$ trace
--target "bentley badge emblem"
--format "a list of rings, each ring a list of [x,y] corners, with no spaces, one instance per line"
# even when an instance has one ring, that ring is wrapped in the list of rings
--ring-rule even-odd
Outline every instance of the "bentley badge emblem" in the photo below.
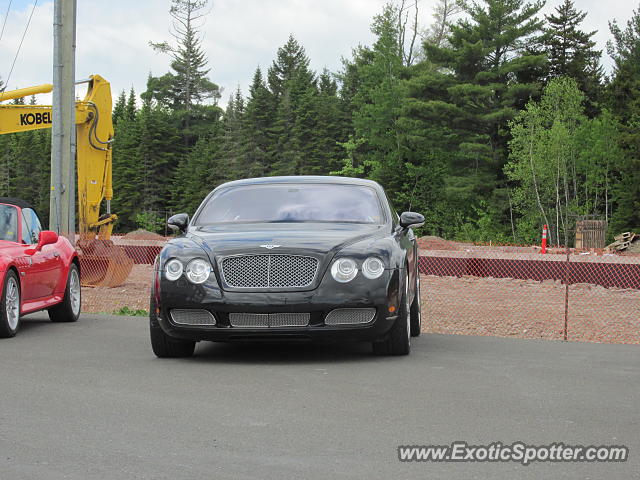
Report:
[[[280,247],[282,245],[267,244],[263,244],[265,245],[260,245],[260,247],[268,249],[272,249]]]

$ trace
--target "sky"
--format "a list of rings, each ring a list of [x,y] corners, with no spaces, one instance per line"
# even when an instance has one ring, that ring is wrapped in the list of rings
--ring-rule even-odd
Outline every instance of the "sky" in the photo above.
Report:
[[[359,44],[368,45],[373,42],[370,26],[373,16],[380,12],[386,0],[212,0],[212,8],[201,31],[203,46],[211,68],[209,78],[223,88],[223,103],[239,85],[245,95],[256,67],[268,68],[275,57],[277,48],[283,45],[291,33],[304,47],[316,71],[326,68],[334,72],[341,70],[341,57],[349,57],[353,48]],[[169,0],[78,0],[76,75],[78,80],[96,72],[110,81],[114,95],[133,87],[138,94],[144,91],[149,73],[158,76],[169,71],[169,59],[166,55],[155,53],[148,42],[170,40]],[[52,82],[52,34],[53,0],[39,0],[13,71],[8,82],[8,90]],[[608,71],[612,63],[606,53],[606,42],[610,37],[607,22],[615,18],[623,26],[640,5],[640,0],[574,0],[577,8],[589,12],[584,24],[584,30],[598,30],[595,39],[603,53],[603,63]],[[0,78],[6,82],[21,37],[34,4],[34,0],[13,0],[0,44]],[[432,7],[436,0],[417,0],[420,11],[420,23],[426,26],[431,22]],[[10,0],[0,0],[0,21],[4,21]],[[560,4],[562,0],[548,0],[543,12],[548,13]],[[38,103],[50,101],[44,96]]]

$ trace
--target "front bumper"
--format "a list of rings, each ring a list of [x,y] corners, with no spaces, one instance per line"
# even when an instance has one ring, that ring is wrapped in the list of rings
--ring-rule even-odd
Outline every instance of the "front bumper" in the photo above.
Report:
[[[193,285],[184,278],[174,282],[158,277],[156,283],[155,302],[158,306],[157,311],[151,313],[151,321],[159,324],[166,334],[172,337],[189,340],[229,341],[252,340],[334,340],[355,341],[374,340],[384,336],[393,325],[397,317],[399,272],[395,270],[388,270],[378,279],[372,281],[361,276],[346,284],[340,284],[331,278],[324,279],[316,289],[308,291],[284,292],[231,292],[221,290],[215,281],[199,286]],[[229,319],[229,313],[309,313],[309,322],[308,326],[282,327],[233,327]],[[337,308],[375,308],[376,312],[373,320],[365,324],[343,325],[326,325],[324,321],[327,314]],[[206,309],[216,317],[216,325],[206,326],[189,326],[174,323],[169,312],[173,309]]]

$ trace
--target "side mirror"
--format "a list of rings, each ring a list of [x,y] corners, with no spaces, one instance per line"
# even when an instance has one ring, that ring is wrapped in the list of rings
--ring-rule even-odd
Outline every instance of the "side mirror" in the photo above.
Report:
[[[168,225],[172,230],[177,231],[185,232],[188,226],[189,222],[189,215],[185,213],[180,213],[170,217],[167,222]]]
[[[403,228],[418,227],[424,225],[425,219],[423,215],[419,213],[411,212],[403,212],[400,217],[400,226]]]
[[[38,251],[42,249],[45,245],[49,245],[57,243],[59,238],[57,232],[44,230],[40,232],[39,237],[38,243],[36,249]]]

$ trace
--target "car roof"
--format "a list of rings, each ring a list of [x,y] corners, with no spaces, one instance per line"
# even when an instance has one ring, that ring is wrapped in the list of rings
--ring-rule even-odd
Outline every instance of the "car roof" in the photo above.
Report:
[[[321,176],[302,175],[298,176],[284,176],[262,177],[243,179],[233,181],[222,184],[217,188],[225,187],[246,185],[259,184],[297,183],[306,183],[310,184],[317,183],[347,184],[356,185],[360,185],[379,188],[382,187],[376,182],[371,180],[351,177],[329,176]]]
[[[40,222],[42,221],[42,217],[41,217],[36,209],[28,202],[24,200],[18,198],[10,197],[0,197],[0,204],[7,204],[12,205],[18,207],[22,209],[28,208],[34,211]]]
[[[32,209],[32,210],[36,211],[34,207],[29,203],[24,200],[18,198],[10,197],[0,197],[0,204],[7,204],[15,206],[21,208],[21,209],[28,208]]]

